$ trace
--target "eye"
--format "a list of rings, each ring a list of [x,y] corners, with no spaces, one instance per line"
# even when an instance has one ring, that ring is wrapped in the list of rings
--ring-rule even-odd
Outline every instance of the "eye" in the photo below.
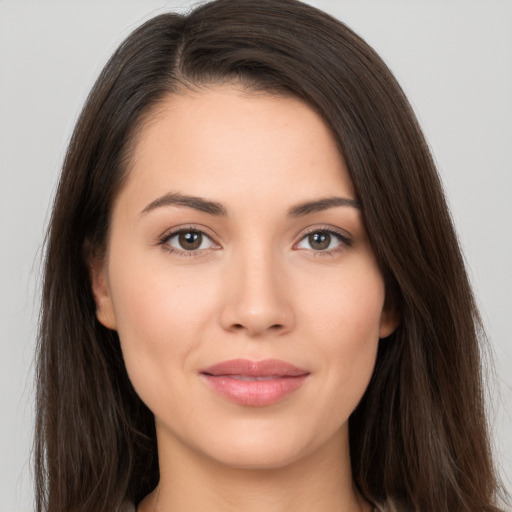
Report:
[[[298,249],[304,249],[319,252],[327,252],[334,251],[344,245],[350,245],[350,240],[346,237],[340,234],[330,230],[320,229],[311,232],[304,236],[295,247]]]
[[[201,231],[190,229],[176,231],[165,237],[165,239],[161,241],[172,249],[170,250],[179,251],[183,251],[190,252],[208,249],[216,247],[216,246],[210,237]]]

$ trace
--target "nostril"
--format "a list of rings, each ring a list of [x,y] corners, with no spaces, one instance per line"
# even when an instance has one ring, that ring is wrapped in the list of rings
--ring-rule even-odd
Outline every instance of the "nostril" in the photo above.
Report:
[[[276,332],[280,331],[284,329],[284,325],[282,324],[274,324],[267,327],[269,328],[266,329],[262,329],[260,330],[265,330],[268,332]],[[232,331],[244,331],[248,328],[247,327],[240,323],[236,323],[231,326]],[[247,330],[251,330],[250,328]]]

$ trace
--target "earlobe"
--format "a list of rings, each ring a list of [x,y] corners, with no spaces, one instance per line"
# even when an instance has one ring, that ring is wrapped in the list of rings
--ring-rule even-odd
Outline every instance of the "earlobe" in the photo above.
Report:
[[[90,257],[88,263],[91,285],[96,305],[96,315],[99,322],[110,330],[115,330],[117,326],[113,304],[111,298],[107,275],[107,270],[104,260],[97,257]]]
[[[381,315],[379,333],[379,339],[385,338],[389,336],[394,332],[398,325],[400,320],[398,313],[395,308],[391,307],[385,307],[382,312]]]

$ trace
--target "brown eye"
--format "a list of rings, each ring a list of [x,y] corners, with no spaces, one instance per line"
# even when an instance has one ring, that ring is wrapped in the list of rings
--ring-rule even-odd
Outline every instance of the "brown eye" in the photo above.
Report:
[[[329,248],[331,241],[331,235],[326,232],[315,232],[308,235],[308,240],[310,247],[314,250],[318,250],[320,251]]]
[[[178,235],[178,241],[180,248],[184,249],[189,251],[198,249],[201,245],[203,237],[202,233],[191,231],[189,232],[183,232]]]
[[[175,232],[166,238],[163,242],[171,248],[175,252],[192,252],[215,248],[215,244],[210,237],[200,231],[189,229]]]
[[[350,246],[351,242],[349,238],[342,235],[342,234],[332,231],[324,229],[318,229],[320,230],[309,232],[311,233],[305,235],[295,246],[296,249],[313,251],[314,252],[320,252],[331,253],[343,248],[343,246]]]

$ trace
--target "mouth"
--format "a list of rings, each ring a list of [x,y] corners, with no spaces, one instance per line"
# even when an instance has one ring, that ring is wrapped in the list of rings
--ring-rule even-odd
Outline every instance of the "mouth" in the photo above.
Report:
[[[279,401],[298,390],[305,382],[310,373],[289,363],[280,360],[270,359],[259,361],[253,361],[245,359],[236,359],[222,362],[202,370],[200,374],[209,387],[218,394],[237,404],[254,407],[260,407],[272,404]]]

